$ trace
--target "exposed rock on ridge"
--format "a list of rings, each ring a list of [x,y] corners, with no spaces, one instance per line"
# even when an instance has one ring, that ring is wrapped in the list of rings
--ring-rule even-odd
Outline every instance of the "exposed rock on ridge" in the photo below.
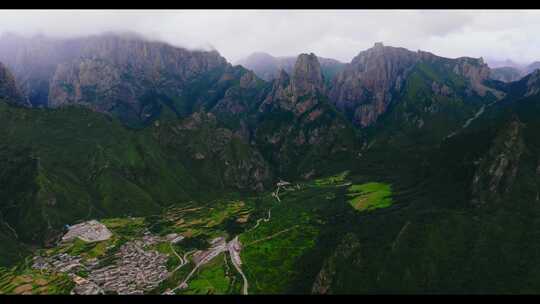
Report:
[[[278,107],[285,110],[292,111],[298,116],[312,109],[317,103],[318,95],[324,94],[325,90],[324,83],[319,61],[313,53],[310,54],[303,54],[299,55],[291,78],[284,70],[281,70],[280,75],[274,82],[272,91],[267,97],[261,106],[261,111],[270,106]]]
[[[118,115],[122,121],[137,124],[146,123],[158,115],[164,103],[174,112],[191,114],[192,103],[204,103],[195,97],[181,99],[182,94],[191,94],[190,87],[194,81],[199,81],[210,87],[224,84],[218,75],[232,67],[215,51],[193,51],[158,42],[148,41],[134,35],[105,34],[81,38],[65,39],[40,38],[35,40],[20,37],[4,36],[1,41],[0,50],[8,65],[14,67],[14,73],[24,88],[24,92],[34,106],[45,106],[56,107],[71,104],[81,104],[97,111]],[[200,92],[209,92],[209,88]]]
[[[495,202],[499,201],[501,197],[509,191],[517,175],[521,156],[525,149],[525,145],[522,136],[522,130],[524,126],[516,116],[496,139],[486,156],[481,159],[473,179],[472,190],[474,204],[482,205],[488,202]]]
[[[368,126],[375,122],[378,116],[385,112],[392,98],[401,87],[407,73],[418,60],[418,56],[414,53],[403,48],[385,47],[380,43],[376,43],[374,47],[361,53],[353,59],[351,63],[336,77],[329,95],[331,99],[341,111],[348,112],[349,117],[353,122],[362,126]]]
[[[237,63],[255,72],[258,77],[267,81],[272,81],[278,78],[282,69],[289,74],[292,74],[297,60],[297,56],[283,57],[274,57],[269,54],[260,52],[256,52],[243,59],[238,61]],[[331,80],[336,74],[344,68],[345,64],[339,61],[334,59],[318,57],[321,67],[322,73],[327,80]]]
[[[441,64],[446,68],[469,80],[470,92],[483,96],[489,91],[498,97],[502,97],[501,93],[487,87],[483,83],[489,76],[490,72],[489,68],[481,59],[467,58],[449,59],[436,56],[430,53],[421,51],[413,52],[403,48],[385,46],[381,43],[376,43],[372,48],[362,52],[351,61],[346,67],[334,80],[329,95],[330,99],[356,124],[362,127],[367,127],[376,122],[379,116],[386,112],[390,103],[399,93],[410,71],[420,62],[424,62],[432,64]]]

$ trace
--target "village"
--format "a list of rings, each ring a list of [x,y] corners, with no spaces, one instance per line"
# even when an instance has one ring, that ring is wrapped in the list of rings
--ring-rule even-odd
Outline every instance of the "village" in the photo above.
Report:
[[[130,294],[142,294],[146,291],[154,289],[164,280],[168,277],[168,273],[166,263],[168,259],[168,255],[162,254],[156,251],[146,251],[140,247],[150,244],[143,241],[133,241],[123,244],[116,256],[118,263],[91,271],[87,279],[102,287],[105,293]],[[83,294],[87,289],[80,288]]]
[[[84,259],[79,256],[73,256],[66,253],[60,253],[50,256],[34,256],[32,268],[39,270],[66,273],[76,284],[70,294],[90,295],[95,294],[142,294],[155,289],[175,272],[190,262],[187,257],[191,254],[191,262],[195,265],[188,275],[173,289],[167,289],[163,294],[175,294],[176,290],[187,289],[190,278],[204,265],[209,262],[223,252],[228,252],[234,266],[244,281],[242,293],[248,294],[248,281],[242,270],[242,261],[240,256],[242,245],[237,236],[228,242],[224,237],[217,237],[210,241],[210,247],[206,250],[193,250],[187,253],[182,257],[172,248],[172,244],[177,244],[183,240],[184,236],[174,233],[161,237],[145,231],[141,238],[128,241],[122,245],[113,255],[106,258],[112,260],[105,265],[96,258]],[[91,220],[71,226],[67,226],[68,230],[62,238],[60,244],[68,243],[78,238],[87,243],[106,241],[112,237],[113,233],[103,224],[95,220]],[[148,248],[162,242],[168,242],[174,254],[180,261],[180,265],[172,271],[168,271],[167,262],[170,256]],[[271,194],[277,202],[281,202],[279,195],[281,187],[289,191],[298,189],[299,185],[293,186],[287,182],[280,180],[276,185],[277,189]],[[268,217],[257,220],[257,224],[251,229],[256,229],[262,221],[269,222],[271,215],[268,209]],[[111,245],[107,249],[115,246]]]
[[[80,257],[72,256],[66,253],[61,253],[48,257],[34,256],[32,268],[36,269],[67,273],[72,278],[76,285],[71,294],[105,294],[109,293],[124,294],[142,294],[157,287],[169,275],[166,265],[169,256],[153,250],[145,250],[145,248],[165,240],[172,242],[179,242],[183,237],[175,234],[169,235],[163,239],[146,231],[141,239],[130,241],[122,245],[113,257],[115,263],[100,268],[98,259],[84,260]],[[111,237],[112,233],[102,224],[94,220],[72,226],[61,241],[66,242],[77,237],[88,242],[95,242],[105,240]],[[80,270],[88,273],[85,279],[77,274]]]
[[[173,273],[168,271],[166,266],[169,255],[161,253],[155,250],[148,250],[148,247],[164,241],[174,244],[182,241],[184,237],[175,233],[169,234],[164,237],[159,237],[146,231],[140,239],[132,240],[122,245],[113,257],[114,263],[104,266],[100,266],[100,261],[95,258],[85,260],[78,256],[73,256],[66,253],[61,253],[50,256],[34,256],[32,268],[43,271],[62,272],[70,276],[75,284],[71,294],[89,295],[96,294],[143,294],[158,287],[160,283],[168,278]],[[189,280],[201,266],[207,263],[223,252],[230,252],[231,258],[236,268],[241,272],[240,267],[241,263],[240,254],[241,246],[237,237],[227,243],[223,237],[217,237],[210,242],[211,246],[208,250],[203,250],[192,251],[192,261],[195,265],[190,273],[177,288],[182,289],[187,288]],[[62,239],[60,243],[65,243],[77,238],[90,242],[97,242],[109,239],[113,235],[104,225],[93,220],[72,226]],[[178,256],[182,264],[173,272],[188,263],[187,257],[189,253],[183,257]],[[174,290],[168,290],[163,294],[174,294]],[[80,272],[86,272],[85,277],[81,277]]]

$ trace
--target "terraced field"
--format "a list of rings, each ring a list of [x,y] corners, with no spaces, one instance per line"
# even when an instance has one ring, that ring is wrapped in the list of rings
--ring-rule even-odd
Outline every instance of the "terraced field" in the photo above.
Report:
[[[351,198],[349,202],[355,209],[360,211],[369,210],[388,207],[392,205],[392,199],[391,197],[392,193],[391,186],[387,184],[381,183],[373,182],[369,183],[353,185],[348,188],[349,194],[347,195]]]
[[[31,270],[28,265],[23,265],[10,269],[0,268],[0,294],[69,294],[70,291],[75,285],[67,275],[59,273],[42,273]]]

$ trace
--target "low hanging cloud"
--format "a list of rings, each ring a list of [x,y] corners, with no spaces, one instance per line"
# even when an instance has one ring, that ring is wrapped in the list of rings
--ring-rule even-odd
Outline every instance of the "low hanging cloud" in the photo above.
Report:
[[[423,49],[445,57],[472,56],[495,60],[509,59],[521,63],[527,63],[540,59],[540,11],[529,11],[429,10],[425,11],[407,10],[276,10],[170,10],[166,11],[118,10],[41,10],[25,11],[9,10],[0,12],[0,32],[13,32],[25,35],[43,34],[51,36],[68,37],[101,33],[107,31],[133,31],[149,38],[166,41],[174,45],[190,48],[215,48],[230,61],[234,62],[256,51],[264,51],[276,56],[289,56],[304,52],[313,52],[321,56],[348,62],[361,51],[370,47],[376,42],[381,41],[388,45],[404,47],[413,50]]]

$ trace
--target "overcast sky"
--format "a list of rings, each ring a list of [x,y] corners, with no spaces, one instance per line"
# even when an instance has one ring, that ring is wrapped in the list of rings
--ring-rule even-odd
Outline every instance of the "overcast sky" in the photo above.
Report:
[[[232,63],[256,51],[264,51],[276,56],[294,55],[304,52],[313,52],[318,55],[348,62],[361,51],[371,47],[376,42],[381,41],[386,45],[405,47],[415,51],[419,49],[429,51],[441,56],[450,57],[468,56],[502,60],[509,59],[523,63],[540,60],[540,11],[464,10],[439,11],[435,10],[340,10],[336,11],[318,10],[188,10],[161,11],[157,10],[99,10],[95,11],[59,10],[30,11],[4,10],[0,12],[0,33],[8,31],[31,35],[37,33],[55,36],[73,36],[99,33],[105,31],[132,31],[176,45],[190,48],[213,47]]]

